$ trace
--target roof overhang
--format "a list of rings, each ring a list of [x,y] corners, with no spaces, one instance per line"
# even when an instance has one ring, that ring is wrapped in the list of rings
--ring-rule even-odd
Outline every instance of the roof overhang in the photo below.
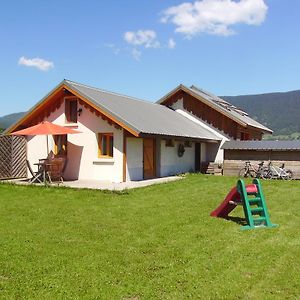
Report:
[[[164,139],[168,139],[183,140],[187,140],[196,142],[215,143],[220,143],[221,141],[221,139],[212,139],[196,137],[178,136],[171,135],[155,134],[144,133],[140,133],[140,137],[145,138],[156,138],[158,137]]]
[[[138,137],[140,133],[137,129],[129,126],[122,120],[121,120],[114,114],[103,107],[100,108],[100,107],[93,102],[90,98],[85,95],[84,95],[74,88],[73,86],[69,85],[67,81],[65,81],[64,86],[67,90],[76,96],[80,99],[88,104],[96,110],[98,111],[113,121],[124,129],[126,130],[135,136]]]
[[[259,129],[264,133],[273,133],[273,131],[268,129],[269,130],[259,127],[257,127],[251,126],[235,117],[225,110],[220,107],[214,106],[207,100],[203,97],[202,97],[198,94],[185,86],[181,84],[164,96],[159,100],[155,103],[162,104],[164,104],[168,98],[176,93],[181,90],[200,101],[204,103],[213,109],[231,119],[237,123],[241,126],[245,128],[250,128]]]
[[[266,133],[273,134],[273,130],[269,129],[266,129],[258,126],[256,127],[249,125],[248,124],[248,128],[256,130],[260,129],[263,134]]]
[[[300,151],[300,141],[298,140],[286,141],[283,140],[279,141],[268,141],[264,140],[260,141],[242,141],[234,140],[236,141],[231,141],[225,142],[221,148],[224,150],[235,151]]]
[[[72,94],[92,107],[97,111],[113,121],[114,122],[132,134],[137,137],[139,136],[139,132],[136,130],[128,126],[111,114],[104,109],[99,108],[99,106],[95,105],[92,101],[70,86],[66,80],[64,80],[60,83],[53,89],[34,106],[21,118],[15,123],[5,130],[4,134],[9,134],[16,130],[16,129],[30,118],[36,111],[36,110],[40,109],[50,101],[56,95],[64,89],[68,91]]]

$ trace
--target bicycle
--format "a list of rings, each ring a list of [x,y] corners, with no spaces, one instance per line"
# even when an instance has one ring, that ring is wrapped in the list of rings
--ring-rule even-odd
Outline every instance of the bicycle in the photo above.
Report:
[[[264,166],[264,162],[263,161],[259,163],[257,167],[252,166],[251,162],[246,160],[244,168],[240,169],[239,172],[238,176],[241,177],[247,178],[248,177],[254,178],[265,179],[267,174],[267,170]]]
[[[240,177],[248,178],[249,177],[254,178],[256,175],[256,171],[253,166],[252,166],[250,161],[245,161],[245,165],[244,168],[240,169],[238,175]]]
[[[280,167],[276,166],[275,167],[271,161],[270,161],[268,165],[267,175],[266,178],[270,179],[274,179],[291,180],[293,177],[293,172],[289,169],[285,169],[285,164],[283,163]]]
[[[260,162],[258,165],[258,169],[256,171],[256,178],[262,179],[266,179],[267,177],[268,172],[268,168],[266,167],[264,167],[264,161]]]

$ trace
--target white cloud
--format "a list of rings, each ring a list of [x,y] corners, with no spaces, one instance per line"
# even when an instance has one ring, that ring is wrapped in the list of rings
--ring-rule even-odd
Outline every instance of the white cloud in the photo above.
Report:
[[[34,67],[42,71],[47,71],[54,67],[54,63],[50,61],[45,60],[41,58],[35,57],[37,58],[32,58],[32,59],[21,56],[18,62],[19,65],[23,65],[29,67]]]
[[[171,37],[168,41],[168,48],[170,49],[174,49],[176,47],[176,43]]]
[[[143,46],[146,48],[159,48],[160,44],[157,40],[157,36],[155,31],[151,30],[139,30],[135,32],[131,31],[128,31],[124,33],[124,40],[129,44],[136,46]]]
[[[130,46],[128,50],[129,50],[131,55],[136,61],[140,61],[141,60],[142,52],[145,48],[160,49],[166,48],[173,49],[176,47],[176,43],[175,43],[174,39],[170,38],[165,44],[165,42],[161,44],[158,40],[156,32],[152,30],[138,30],[136,31],[128,31],[123,34],[124,41],[125,40]],[[113,48],[115,46],[112,44],[106,44],[107,47]]]
[[[131,54],[136,61],[140,61],[141,56],[142,52],[134,48],[133,50],[132,48]]]
[[[192,3],[186,2],[179,5],[170,7],[164,11],[161,20],[164,23],[173,23],[176,27],[175,31],[183,34],[189,38],[201,33],[225,36],[231,35],[235,33],[231,26],[241,23],[249,25],[260,25],[265,19],[268,8],[263,0],[199,0]]]

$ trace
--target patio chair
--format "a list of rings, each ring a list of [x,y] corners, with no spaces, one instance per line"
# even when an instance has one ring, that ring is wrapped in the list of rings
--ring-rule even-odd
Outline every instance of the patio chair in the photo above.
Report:
[[[26,161],[27,167],[29,171],[30,172],[32,177],[28,182],[31,183],[35,183],[33,182],[38,181],[40,183],[44,182],[43,181],[42,177],[42,173],[38,171],[39,172],[34,172],[31,166],[29,161],[27,159]]]
[[[54,158],[49,160],[49,170],[48,170],[50,178],[52,182],[56,182],[63,183],[63,172],[65,163],[65,159],[60,157],[61,158]]]

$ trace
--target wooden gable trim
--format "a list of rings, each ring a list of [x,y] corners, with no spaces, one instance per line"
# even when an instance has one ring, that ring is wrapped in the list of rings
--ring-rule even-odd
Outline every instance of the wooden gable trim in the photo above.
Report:
[[[261,131],[259,132],[266,133],[273,133],[273,131],[271,130],[267,130],[260,127],[256,127],[248,124],[236,118],[229,113],[223,110],[218,107],[213,106],[210,102],[196,93],[195,93],[181,84],[181,85],[177,86],[175,89],[170,92],[160,100],[157,102],[160,104],[167,104],[168,100],[177,93],[181,91],[185,92],[189,95],[193,97],[207,105],[230,119],[238,124],[244,128],[248,128],[250,130]]]
[[[132,134],[136,137],[140,136],[139,135],[139,133],[132,129],[107,113],[97,107],[94,103],[89,100],[73,89],[66,85],[63,85],[64,88],[86,103],[100,113],[120,126],[121,127],[126,130]]]
[[[191,91],[184,86],[182,85],[180,85],[164,97],[158,102],[161,104],[165,104],[168,100],[168,99],[179,91],[181,90],[185,92],[191,96],[204,103],[213,109],[219,112],[232,120],[242,126],[246,128],[248,125],[245,123],[237,119],[230,114],[217,107],[214,106],[208,101],[199,95]]]
[[[27,113],[18,121],[14,124],[9,127],[5,132],[6,134],[10,134],[14,131],[26,121],[35,114],[38,109],[42,109],[43,107],[47,105],[51,98],[56,96],[58,93],[62,91],[62,87],[60,84],[58,87],[53,90],[48,94],[39,102]]]
[[[136,137],[138,137],[139,133],[129,127],[102,110],[90,101],[74,90],[65,84],[63,83],[56,88],[48,94],[37,104],[26,114],[16,123],[14,124],[5,131],[6,134],[9,134],[16,130],[16,129],[29,119],[35,114],[37,110],[41,110],[56,96],[65,89],[79,99],[80,103],[84,105],[85,103],[89,106],[84,106],[91,109],[96,111],[96,115],[99,117],[101,116],[103,120],[107,120],[110,125],[114,123],[123,128],[129,132]]]
[[[261,131],[259,132],[263,134],[266,133],[272,134],[273,132],[273,130],[268,131],[263,129],[259,127],[255,127],[250,125],[248,125],[249,130],[256,131]]]

